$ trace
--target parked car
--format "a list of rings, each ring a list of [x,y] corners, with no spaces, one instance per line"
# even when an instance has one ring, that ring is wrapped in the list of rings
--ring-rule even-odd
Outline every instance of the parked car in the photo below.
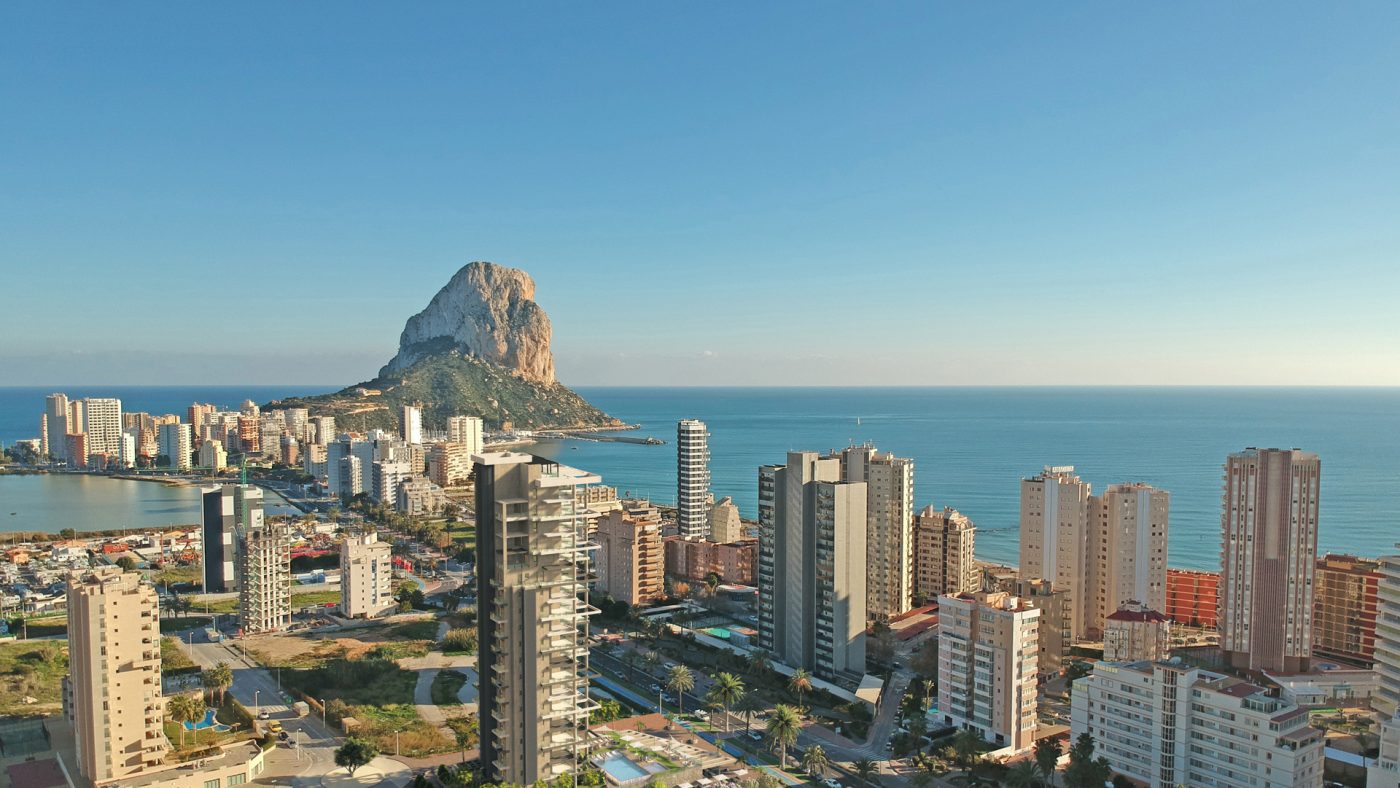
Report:
[[[265,710],[260,712],[259,717],[260,720],[266,720],[270,719],[270,713]]]
[[[833,778],[828,778],[823,781],[823,785],[827,788],[842,788],[841,783],[837,780]]]
[[[761,742],[763,738],[763,734],[759,731],[750,731],[747,735],[751,740],[757,742]]]

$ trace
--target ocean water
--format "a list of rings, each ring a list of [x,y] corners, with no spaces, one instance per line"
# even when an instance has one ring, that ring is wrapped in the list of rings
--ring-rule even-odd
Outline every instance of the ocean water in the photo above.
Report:
[[[1144,481],[1171,492],[1170,564],[1181,568],[1218,569],[1221,469],[1226,454],[1250,446],[1301,447],[1322,456],[1321,550],[1371,556],[1398,551],[1400,514],[1393,502],[1400,478],[1400,389],[1168,388],[584,388],[579,393],[611,414],[643,429],[625,434],[667,439],[665,446],[569,441],[534,444],[533,451],[600,474],[608,485],[669,504],[675,500],[674,424],[681,418],[701,418],[709,425],[713,493],[733,497],[746,517],[756,516],[757,466],[783,462],[787,450],[826,450],[864,442],[916,460],[915,505],[954,506],[978,524],[977,553],[984,560],[1016,562],[1020,479],[1047,465],[1072,465],[1098,489],[1115,482]],[[316,391],[272,387],[214,388],[69,389],[70,396],[120,396],[125,409],[180,413],[193,400],[235,406],[246,397],[262,402],[275,397]],[[35,436],[46,389],[0,389],[0,441]],[[0,518],[8,515],[5,479],[0,479]]]

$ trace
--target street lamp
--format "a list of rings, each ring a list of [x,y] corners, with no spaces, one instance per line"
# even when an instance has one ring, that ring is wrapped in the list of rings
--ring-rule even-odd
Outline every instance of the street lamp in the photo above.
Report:
[[[400,756],[400,741],[399,736],[401,731],[396,729],[395,734],[395,751],[396,757]]]
[[[255,690],[255,696],[254,711],[255,715],[259,713],[259,706],[258,701],[260,690]]]

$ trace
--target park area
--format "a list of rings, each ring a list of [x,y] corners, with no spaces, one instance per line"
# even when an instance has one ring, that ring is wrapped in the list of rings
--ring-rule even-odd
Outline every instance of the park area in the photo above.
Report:
[[[67,673],[68,661],[66,643],[58,641],[13,641],[0,643],[0,716],[14,715],[25,716],[48,714],[58,711],[62,705],[61,690],[62,679]]]

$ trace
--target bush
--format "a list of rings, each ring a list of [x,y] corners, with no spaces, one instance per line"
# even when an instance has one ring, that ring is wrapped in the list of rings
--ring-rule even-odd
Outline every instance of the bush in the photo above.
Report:
[[[442,651],[449,654],[462,654],[471,655],[477,652],[477,633],[474,629],[460,628],[448,630],[441,642]]]

